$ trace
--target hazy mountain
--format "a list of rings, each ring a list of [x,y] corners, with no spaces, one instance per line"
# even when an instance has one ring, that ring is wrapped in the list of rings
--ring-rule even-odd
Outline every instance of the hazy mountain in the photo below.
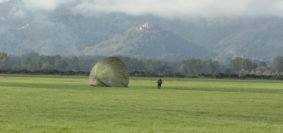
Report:
[[[0,51],[18,55],[31,52],[37,52],[41,54],[85,55],[108,55],[117,54],[141,57],[178,58],[186,58],[190,57],[201,58],[216,58],[221,60],[238,56],[256,59],[263,59],[267,60],[279,55],[283,55],[283,18],[279,17],[265,16],[250,17],[244,16],[205,18],[200,17],[174,18],[163,18],[151,15],[145,15],[133,16],[120,13],[103,13],[92,15],[82,15],[71,10],[71,4],[64,5],[59,8],[49,11],[41,10],[33,11],[25,9],[21,6],[21,0],[11,0],[0,4]],[[151,28],[148,30],[136,31],[136,27],[146,22],[158,25],[158,28]]]
[[[218,59],[237,57],[235,56],[246,57],[256,59],[262,59],[267,60],[279,55],[283,55],[283,19],[279,17],[266,16],[264,17],[232,17],[228,18],[206,19],[194,19],[186,21],[179,22],[173,27],[166,27],[171,31],[177,33],[185,38],[189,38],[191,41],[195,42],[199,45],[207,48],[216,53]]]
[[[172,59],[195,58],[201,57],[205,58],[205,57],[210,55],[206,49],[184,39],[178,35],[161,29],[158,25],[147,23],[141,25],[122,34],[116,35],[111,38],[111,39],[103,41],[94,46],[88,47],[86,48],[84,53],[88,55],[101,55],[105,56],[110,55],[119,55],[132,56],[142,58],[155,58]],[[203,53],[207,53],[204,56]]]

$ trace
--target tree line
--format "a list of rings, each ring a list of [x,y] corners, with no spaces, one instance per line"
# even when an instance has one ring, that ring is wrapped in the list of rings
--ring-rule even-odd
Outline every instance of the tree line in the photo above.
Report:
[[[228,64],[225,64],[215,60],[188,59],[177,61],[171,61],[156,59],[140,59],[131,57],[119,56],[125,63],[127,67],[130,72],[139,72],[160,73],[177,72],[186,75],[213,74],[236,74],[240,76],[247,75],[283,75],[283,56],[278,56],[270,61],[264,61],[252,60],[247,58],[237,57],[230,60]],[[0,53],[0,70],[27,70],[31,71],[46,70],[69,71],[74,71],[89,72],[94,64],[105,57],[99,56],[76,56],[68,57],[57,55],[40,55],[37,53],[31,53],[19,56],[8,55],[7,53]]]

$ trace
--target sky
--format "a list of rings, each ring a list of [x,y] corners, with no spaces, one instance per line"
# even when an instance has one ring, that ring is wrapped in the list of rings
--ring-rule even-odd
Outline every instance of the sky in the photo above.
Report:
[[[67,4],[71,5],[69,8],[75,13],[79,13],[87,15],[93,15],[103,13],[110,13],[117,12],[124,13],[132,15],[136,15],[151,14],[163,17],[174,17],[197,16],[211,17],[224,16],[241,16],[245,15],[254,16],[266,15],[283,16],[283,0],[18,0],[21,1],[19,5],[22,9],[33,11],[42,10],[47,11],[51,11],[61,7]],[[0,0],[0,4],[8,2],[14,0]]]

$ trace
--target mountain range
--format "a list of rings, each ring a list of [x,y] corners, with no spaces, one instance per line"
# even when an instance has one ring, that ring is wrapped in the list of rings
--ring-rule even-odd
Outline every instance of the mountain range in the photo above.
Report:
[[[219,17],[213,18],[194,17],[178,18],[163,18],[152,15],[145,15],[133,16],[120,13],[105,13],[89,16],[74,13],[66,7],[57,9],[49,12],[42,11],[34,12],[29,12],[24,15],[20,13],[13,1],[0,4],[0,52],[6,52],[13,55],[19,55],[34,52],[46,55],[53,55],[57,54],[69,56],[74,55],[101,55],[105,56],[114,55],[123,55],[144,58],[180,59],[191,58],[211,59],[226,60],[237,56],[261,60],[269,60],[277,56],[283,56],[283,18],[272,16],[256,16],[252,17],[244,16]]]
[[[148,23],[145,23],[141,25],[122,34],[115,35],[110,39],[101,42],[93,46],[88,47],[83,51],[87,55],[103,55],[101,56],[117,55],[132,56],[140,58],[156,58],[173,59],[177,59],[197,57],[203,57],[208,56],[209,51],[208,50],[197,45],[192,42],[188,41],[180,36],[174,33],[167,31],[163,30],[156,25]],[[206,53],[206,55],[202,55],[202,53]]]

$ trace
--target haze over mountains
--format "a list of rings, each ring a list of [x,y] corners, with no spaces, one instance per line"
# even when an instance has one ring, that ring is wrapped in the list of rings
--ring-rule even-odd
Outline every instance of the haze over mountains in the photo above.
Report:
[[[78,9],[84,5],[74,2],[62,5],[58,8],[50,6],[43,10],[36,10],[34,7],[28,10],[20,4],[27,4],[20,0],[8,0],[5,2],[0,2],[0,51],[15,55],[25,54],[31,52],[37,52],[41,54],[80,55],[123,55],[144,58],[168,58],[173,59],[196,58],[209,58],[223,60],[237,56],[263,60],[269,60],[276,56],[283,55],[283,18],[275,14],[261,15],[236,15],[216,17],[191,16],[189,17],[159,17],[165,14],[159,15],[160,16],[139,13],[127,15],[126,12],[118,13],[113,11],[105,13],[94,14],[90,15],[73,11]],[[81,5],[74,8],[69,8],[75,5]],[[83,10],[89,12],[89,10]]]
[[[197,45],[191,42],[172,32],[162,30],[159,26],[148,23],[145,23],[141,25],[124,33],[116,35],[105,41],[103,41],[93,46],[87,47],[84,53],[88,55],[101,55],[105,56],[114,55],[118,55],[133,56],[141,58],[155,58],[174,59],[178,59],[196,57],[205,57],[210,55],[208,50]],[[203,55],[204,52],[207,55]]]

